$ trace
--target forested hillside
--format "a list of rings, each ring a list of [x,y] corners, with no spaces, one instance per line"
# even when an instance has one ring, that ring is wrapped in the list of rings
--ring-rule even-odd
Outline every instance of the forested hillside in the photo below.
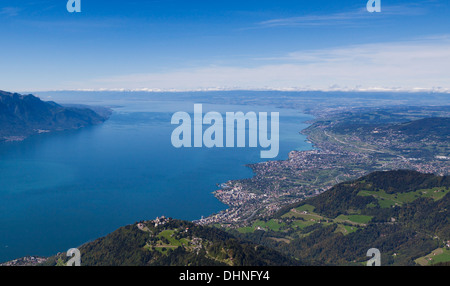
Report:
[[[228,233],[216,228],[199,226],[190,222],[164,218],[159,218],[152,221],[145,221],[120,228],[104,237],[85,244],[79,248],[81,253],[81,262],[83,266],[221,266],[239,266],[298,265],[300,263],[271,249],[238,239]],[[64,265],[68,259],[64,253],[50,258],[44,265]]]
[[[448,260],[448,245],[450,238],[450,177],[424,174],[413,171],[400,170],[387,172],[375,172],[357,180],[338,184],[330,190],[318,196],[285,208],[272,217],[251,222],[249,226],[230,231],[239,236],[278,250],[309,264],[332,265],[360,264],[366,261],[366,251],[371,248],[379,248],[382,254],[384,265],[414,265],[418,263],[416,260],[437,250],[440,258],[434,261]],[[425,263],[433,264],[433,257]]]

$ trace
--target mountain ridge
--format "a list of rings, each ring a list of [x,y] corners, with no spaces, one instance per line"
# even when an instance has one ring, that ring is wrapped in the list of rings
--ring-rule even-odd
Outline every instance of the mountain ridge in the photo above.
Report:
[[[228,233],[218,228],[197,225],[191,222],[162,217],[154,220],[137,222],[120,228],[105,236],[79,246],[82,266],[276,266],[301,265],[299,262],[276,251],[257,244],[239,239]],[[41,266],[62,266],[66,264],[69,258],[63,252],[47,259]]]
[[[39,98],[31,94],[25,95],[3,91],[0,91],[0,141],[20,141],[32,135],[41,133],[77,129],[92,125],[100,124],[107,120],[110,115],[105,113],[101,115],[90,108],[70,107],[65,107],[52,101],[43,101]]]

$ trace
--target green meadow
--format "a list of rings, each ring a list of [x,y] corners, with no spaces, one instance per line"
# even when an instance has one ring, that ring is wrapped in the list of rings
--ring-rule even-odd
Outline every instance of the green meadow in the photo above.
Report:
[[[375,191],[360,191],[357,195],[364,196],[371,196],[375,197],[378,201],[380,207],[384,208],[388,208],[397,205],[401,206],[405,203],[409,203],[419,198],[431,198],[436,201],[444,197],[450,190],[442,187],[438,187],[440,188],[425,189],[409,192],[402,193],[388,194],[383,190]]]

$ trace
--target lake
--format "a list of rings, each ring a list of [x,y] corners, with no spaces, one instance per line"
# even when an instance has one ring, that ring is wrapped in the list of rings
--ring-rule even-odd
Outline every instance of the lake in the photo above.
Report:
[[[20,142],[0,143],[0,262],[28,255],[49,256],[103,236],[121,226],[163,215],[179,219],[194,220],[228,208],[214,197],[212,192],[218,189],[217,185],[229,180],[252,177],[252,171],[244,164],[260,162],[260,148],[174,148],[171,143],[171,134],[176,126],[169,123],[174,112],[181,111],[193,112],[194,102],[139,100],[121,100],[95,102],[115,107],[112,117],[103,124],[78,130],[37,135]],[[262,106],[215,105],[204,103],[204,112],[213,111],[222,112],[253,111],[280,112],[280,151],[277,159],[286,159],[290,150],[312,150],[311,144],[305,142],[306,137],[297,133],[308,126],[305,121],[313,118],[294,110]]]

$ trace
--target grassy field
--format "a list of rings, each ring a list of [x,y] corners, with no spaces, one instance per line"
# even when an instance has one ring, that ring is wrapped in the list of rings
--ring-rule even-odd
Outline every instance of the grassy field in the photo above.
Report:
[[[450,250],[445,248],[438,248],[427,255],[423,257],[416,259],[415,262],[423,266],[435,264],[441,262],[449,262],[450,260]]]
[[[336,228],[335,232],[340,232],[345,235],[347,235],[354,232],[358,230],[358,227],[354,226],[350,226],[341,224],[337,224],[337,228]]]
[[[280,231],[280,228],[286,225],[284,224],[286,223],[280,223],[276,220],[272,219],[272,220],[266,222],[258,220],[259,221],[254,222],[253,227],[254,228],[260,227],[261,228],[265,229],[269,229],[276,232]]]
[[[261,220],[258,220],[254,222],[252,226],[242,227],[237,229],[238,232],[243,233],[251,233],[258,229],[266,231],[269,230],[277,232],[281,230],[281,228],[286,227],[286,225],[287,224],[278,222],[278,220],[273,219],[271,220],[266,222]]]
[[[436,201],[444,197],[450,190],[440,187],[442,188],[425,189],[419,190],[412,192],[401,193],[391,194],[387,194],[384,190],[376,191],[360,191],[357,195],[364,196],[371,196],[375,197],[382,208],[387,208],[391,207],[395,205],[400,205],[411,202],[419,198],[431,198]]]
[[[156,236],[161,240],[157,241],[156,245],[147,245],[146,248],[150,250],[155,250],[165,254],[167,253],[168,249],[175,249],[181,246],[186,246],[186,248],[189,244],[189,242],[186,238],[176,239],[175,236],[177,230],[163,230]]]
[[[314,206],[307,204],[301,206],[295,209],[300,212],[306,211],[309,212],[313,212],[315,208]]]
[[[255,228],[254,230],[254,227],[243,227],[236,229],[241,233],[250,233],[254,232]]]
[[[339,215],[338,217],[333,220],[336,222],[347,222],[357,224],[366,224],[370,222],[373,217],[372,216],[358,215]]]

